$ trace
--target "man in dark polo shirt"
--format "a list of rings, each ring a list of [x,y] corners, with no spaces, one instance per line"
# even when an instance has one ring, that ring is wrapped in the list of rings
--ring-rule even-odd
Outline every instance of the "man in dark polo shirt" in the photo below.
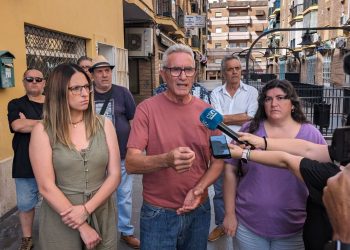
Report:
[[[23,76],[23,83],[26,94],[20,98],[11,100],[8,105],[8,120],[11,133],[14,133],[12,144],[14,155],[12,172],[12,176],[15,180],[16,187],[17,205],[19,212],[19,217],[23,236],[20,248],[20,250],[29,250],[33,248],[32,237],[32,229],[35,211],[35,207],[39,199],[39,194],[37,185],[29,158],[29,142],[32,129],[42,118],[43,105],[45,98],[43,94],[45,83],[42,72],[35,69],[27,69]]]

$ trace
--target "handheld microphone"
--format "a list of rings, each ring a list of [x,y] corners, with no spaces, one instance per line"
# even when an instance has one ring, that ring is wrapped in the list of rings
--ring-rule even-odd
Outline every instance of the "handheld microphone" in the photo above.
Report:
[[[223,116],[215,110],[211,108],[207,108],[201,113],[200,118],[201,123],[211,130],[219,129],[221,131],[237,142],[241,144],[245,144],[246,146],[250,145],[253,150],[255,147],[247,142],[241,141],[238,139],[239,135],[225,124],[221,121],[223,121]]]

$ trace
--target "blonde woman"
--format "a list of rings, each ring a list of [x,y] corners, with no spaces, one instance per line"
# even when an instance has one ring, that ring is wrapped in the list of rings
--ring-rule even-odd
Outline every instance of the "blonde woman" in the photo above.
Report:
[[[111,121],[95,115],[93,104],[92,84],[86,73],[78,66],[74,64],[63,64],[56,67],[51,74],[47,86],[43,123],[39,123],[33,129],[29,148],[31,161],[40,192],[44,198],[40,212],[39,227],[39,241],[41,248],[53,250],[58,249],[117,249],[116,215],[112,193],[115,191],[120,181],[120,158],[116,133]]]

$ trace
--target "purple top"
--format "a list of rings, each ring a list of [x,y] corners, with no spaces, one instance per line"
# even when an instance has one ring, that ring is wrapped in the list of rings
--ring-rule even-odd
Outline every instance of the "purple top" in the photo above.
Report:
[[[269,167],[250,161],[246,164],[242,164],[243,176],[240,180],[237,188],[236,205],[236,214],[238,221],[254,233],[263,237],[275,238],[286,237],[290,236],[302,230],[306,216],[306,203],[308,195],[307,189],[303,182],[298,179],[287,169]],[[310,141],[315,143],[322,144],[326,143],[320,132],[311,124],[302,124],[296,138]],[[260,123],[259,129],[254,133],[259,136],[267,136],[263,123]],[[237,166],[237,160],[231,159],[226,162]],[[247,131],[247,123],[242,127],[241,131]]]

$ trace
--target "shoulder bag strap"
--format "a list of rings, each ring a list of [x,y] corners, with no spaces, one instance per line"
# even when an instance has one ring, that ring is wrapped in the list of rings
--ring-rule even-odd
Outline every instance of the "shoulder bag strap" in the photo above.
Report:
[[[109,101],[112,94],[112,89],[111,89],[108,94],[106,98],[102,107],[102,108],[99,113],[100,115],[104,115],[105,112]]]

